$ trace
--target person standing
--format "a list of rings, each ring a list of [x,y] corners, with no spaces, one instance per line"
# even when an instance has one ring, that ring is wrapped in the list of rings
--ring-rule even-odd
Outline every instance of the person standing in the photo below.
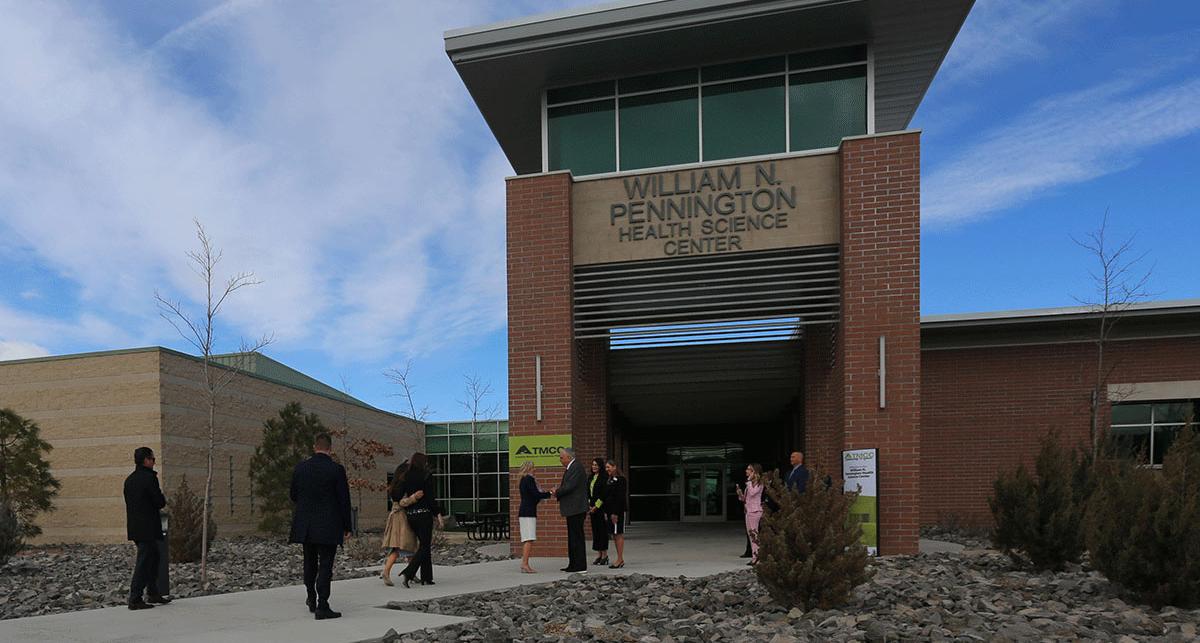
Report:
[[[519,475],[520,504],[518,513],[519,531],[522,544],[522,560],[520,568],[523,573],[537,573],[530,565],[529,560],[533,544],[536,540],[537,505],[541,500],[551,497],[551,492],[541,491],[533,474],[534,462],[530,460],[523,463],[520,468]]]
[[[123,491],[127,516],[127,538],[135,543],[137,552],[128,601],[128,609],[135,610],[151,608],[156,604],[166,604],[172,600],[160,593],[157,581],[160,562],[159,543],[164,537],[161,524],[160,510],[166,506],[166,500],[161,490],[157,472],[153,469],[156,459],[153,451],[148,447],[140,447],[134,450],[135,470],[125,479]],[[143,599],[144,590],[148,596]]]
[[[587,569],[584,523],[587,513],[586,475],[581,464],[575,459],[573,449],[559,449],[559,458],[564,470],[561,483],[554,492],[554,496],[558,500],[560,513],[566,519],[568,542],[568,565],[560,571],[585,573]]]
[[[416,452],[410,459],[410,465],[402,489],[402,496],[415,495],[419,490],[423,494],[406,511],[409,523],[417,537],[418,545],[416,553],[402,572],[402,584],[407,588],[420,572],[420,585],[433,585],[432,542],[435,519],[439,529],[444,527],[444,519],[435,494],[434,477],[428,468],[427,454]]]
[[[627,481],[624,477],[613,460],[607,460],[606,465],[607,478],[604,495],[604,507],[608,523],[617,554],[617,562],[608,566],[613,569],[619,569],[624,567],[623,553],[624,549],[624,536],[627,508],[626,501],[628,489]]]
[[[594,565],[609,565],[608,552],[609,526],[605,513],[602,509],[608,476],[606,472],[606,463],[604,458],[595,458],[591,464],[591,475],[588,482],[588,514],[591,522],[593,544],[592,549],[597,552],[597,558],[593,561]]]
[[[745,505],[745,523],[747,536],[751,539],[752,555],[749,565],[757,564],[757,557],[759,546],[757,539],[757,534],[763,513],[763,487],[761,478],[762,474],[762,466],[757,463],[751,463],[746,468],[747,484],[744,492],[740,485],[736,487],[738,499]]]
[[[380,578],[386,586],[395,586],[390,577],[391,569],[401,555],[409,556],[418,549],[418,541],[407,519],[406,508],[424,496],[423,490],[408,496],[403,496],[403,486],[410,464],[406,461],[398,465],[388,486],[389,497],[392,502],[392,507],[386,522],[382,540],[382,547],[389,550]]]
[[[314,438],[313,455],[296,466],[291,480],[290,497],[295,507],[289,542],[302,544],[304,559],[303,578],[307,593],[306,604],[317,620],[339,618],[341,613],[331,610],[329,603],[333,564],[337,549],[352,530],[351,503],[345,467],[333,461],[331,453],[331,439],[328,433],[320,433]]]
[[[786,485],[789,490],[804,493],[806,489],[809,478],[809,472],[804,463],[804,452],[796,451],[791,453],[790,458],[790,463],[792,467],[786,479]]]

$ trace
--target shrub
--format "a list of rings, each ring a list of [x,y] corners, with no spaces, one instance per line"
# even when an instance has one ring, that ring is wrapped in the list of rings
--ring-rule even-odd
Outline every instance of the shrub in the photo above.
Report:
[[[994,482],[994,495],[988,500],[995,523],[992,539],[995,545],[1019,564],[1029,563],[1040,570],[1060,570],[1067,562],[1078,562],[1084,550],[1084,522],[1087,498],[1090,492],[1091,458],[1081,455],[1077,449],[1068,450],[1059,445],[1054,434],[1049,434],[1043,438],[1032,477],[1021,464],[1015,471],[1001,474]]]
[[[15,516],[23,537],[39,536],[43,530],[36,524],[36,517],[41,513],[54,510],[53,500],[62,485],[51,474],[50,466],[45,457],[52,449],[51,445],[40,437],[40,429],[36,423],[19,415],[10,408],[0,409],[0,502],[6,505]]]
[[[1200,604],[1200,437],[1193,428],[1183,428],[1166,454],[1162,471],[1135,466],[1127,460],[1109,460],[1099,467],[1097,488],[1090,501],[1087,525],[1087,541],[1092,563],[1112,581],[1129,590],[1137,599],[1156,607],[1167,605],[1189,607]]]
[[[17,515],[5,505],[0,502],[0,565],[5,564],[11,556],[20,551],[24,545],[22,532]]]
[[[838,486],[811,484],[805,493],[790,492],[776,474],[768,474],[764,476],[765,491],[774,502],[775,509],[764,513],[757,538],[759,549],[755,570],[759,580],[778,604],[789,607],[826,609],[843,605],[849,601],[853,588],[869,579],[870,575],[866,569],[867,551],[860,542],[861,530],[858,524],[849,521],[850,508],[857,494],[844,494]],[[811,480],[822,479],[814,470]]]
[[[293,508],[289,495],[292,474],[297,464],[310,455],[315,435],[327,431],[317,414],[304,412],[299,402],[291,402],[279,410],[277,418],[270,418],[264,424],[262,441],[251,458],[249,474],[255,495],[260,501],[260,516],[259,529],[275,535],[285,535],[290,527]]]
[[[168,509],[170,520],[168,530],[170,563],[196,562],[200,560],[202,551],[203,498],[191,490],[184,475],[168,502]],[[208,539],[210,547],[216,533],[216,525],[209,511],[208,524]]]

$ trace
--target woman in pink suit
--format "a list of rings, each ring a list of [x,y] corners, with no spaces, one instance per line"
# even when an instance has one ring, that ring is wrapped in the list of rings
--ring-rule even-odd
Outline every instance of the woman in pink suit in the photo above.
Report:
[[[751,541],[752,557],[748,565],[756,564],[759,547],[757,533],[763,513],[762,497],[763,493],[763,487],[761,479],[762,471],[761,465],[757,463],[751,463],[746,468],[747,485],[744,491],[740,486],[736,487],[738,498],[745,504],[745,521],[746,529]]]

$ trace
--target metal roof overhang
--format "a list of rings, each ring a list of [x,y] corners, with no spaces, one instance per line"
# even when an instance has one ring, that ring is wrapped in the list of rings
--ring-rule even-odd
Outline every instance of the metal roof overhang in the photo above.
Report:
[[[445,32],[446,51],[518,175],[541,172],[541,94],[546,87],[595,81],[855,42],[870,43],[875,65],[874,100],[876,132],[888,132],[906,128],[971,7],[974,0],[631,0],[581,9]]]

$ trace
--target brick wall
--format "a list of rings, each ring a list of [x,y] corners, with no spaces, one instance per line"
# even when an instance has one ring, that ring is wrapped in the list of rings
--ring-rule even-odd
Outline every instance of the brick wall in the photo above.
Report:
[[[919,196],[919,133],[907,133],[843,141],[841,152],[841,197],[842,201],[841,262],[842,308],[836,346],[842,373],[843,448],[878,448],[879,457],[880,554],[915,553],[918,548],[921,462],[920,418],[919,251],[920,223]],[[886,408],[880,408],[879,383],[879,337],[886,337]]]
[[[988,527],[992,524],[987,502],[992,483],[1000,471],[1015,468],[1020,462],[1032,467],[1042,436],[1056,430],[1064,443],[1086,444],[1089,432],[1089,399],[1095,376],[1095,348],[1093,344],[1077,343],[926,351],[922,353],[921,524],[956,521],[968,526]],[[1114,368],[1109,383],[1200,380],[1200,337],[1109,342],[1106,360]],[[1101,409],[1102,421],[1111,412],[1107,406]]]

